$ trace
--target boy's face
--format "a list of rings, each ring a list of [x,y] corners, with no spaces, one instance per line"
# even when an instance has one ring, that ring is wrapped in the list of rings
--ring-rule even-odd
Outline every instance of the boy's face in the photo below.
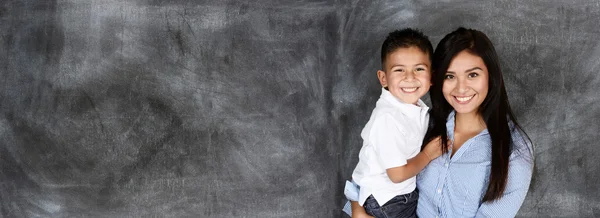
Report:
[[[420,98],[426,94],[429,90],[431,85],[431,70],[430,72],[431,65],[429,55],[420,50],[419,48],[413,46],[408,48],[399,48],[387,55],[384,68],[384,71],[379,71],[377,72],[380,82],[383,87],[388,87],[389,92],[394,96],[405,103],[416,104]]]

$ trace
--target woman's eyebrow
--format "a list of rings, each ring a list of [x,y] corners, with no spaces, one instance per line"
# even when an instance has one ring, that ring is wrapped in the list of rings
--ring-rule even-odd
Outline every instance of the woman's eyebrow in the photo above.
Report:
[[[474,67],[472,68],[464,71],[466,72],[470,72],[475,70],[479,70],[483,71],[484,70],[479,67]]]
[[[479,67],[475,67],[468,69],[464,71],[465,73],[470,72],[475,70],[479,70],[483,71],[483,69]],[[447,71],[446,73],[457,74],[453,71]]]

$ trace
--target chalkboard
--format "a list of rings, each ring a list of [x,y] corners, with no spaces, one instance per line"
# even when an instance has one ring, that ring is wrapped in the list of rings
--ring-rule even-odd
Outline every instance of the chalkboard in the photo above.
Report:
[[[600,168],[597,162],[600,125],[600,1],[594,0],[517,2],[505,0],[468,1],[231,1],[152,0],[144,1],[8,0],[0,2],[0,216],[5,217],[347,217],[342,214],[344,180],[349,179],[362,144],[359,134],[369,116],[381,91],[375,73],[380,68],[379,47],[388,32],[405,27],[419,28],[429,35],[434,45],[446,34],[460,26],[481,30],[491,38],[499,54],[511,103],[518,119],[535,144],[536,168],[534,181],[518,217],[600,217]]]

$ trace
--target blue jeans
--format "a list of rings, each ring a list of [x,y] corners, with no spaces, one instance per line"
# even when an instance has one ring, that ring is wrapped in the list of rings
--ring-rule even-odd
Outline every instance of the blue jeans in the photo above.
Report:
[[[382,206],[380,206],[372,195],[368,197],[363,206],[368,214],[377,218],[417,218],[416,214],[417,202],[419,194],[417,188],[413,192],[406,194],[402,195],[398,195],[393,198],[387,202]]]

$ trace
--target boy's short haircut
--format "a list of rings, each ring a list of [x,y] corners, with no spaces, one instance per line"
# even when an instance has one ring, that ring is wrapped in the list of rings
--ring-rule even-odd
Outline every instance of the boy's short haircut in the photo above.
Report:
[[[420,31],[415,29],[409,28],[403,28],[405,29],[396,30],[389,33],[382,45],[381,52],[381,61],[383,70],[385,70],[385,64],[387,55],[393,52],[399,48],[409,48],[414,46],[418,48],[422,51],[429,56],[430,61],[432,61],[433,47],[427,36]]]

